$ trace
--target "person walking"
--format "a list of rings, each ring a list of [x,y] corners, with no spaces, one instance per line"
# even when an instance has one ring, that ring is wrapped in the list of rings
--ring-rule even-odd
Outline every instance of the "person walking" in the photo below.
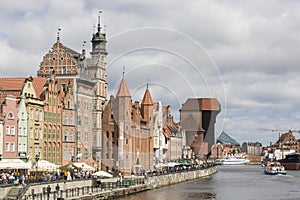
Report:
[[[51,191],[51,188],[49,184],[46,190],[47,192],[47,199],[49,200],[50,195]]]
[[[59,196],[60,187],[58,183],[57,184],[55,188],[57,196],[58,198]]]

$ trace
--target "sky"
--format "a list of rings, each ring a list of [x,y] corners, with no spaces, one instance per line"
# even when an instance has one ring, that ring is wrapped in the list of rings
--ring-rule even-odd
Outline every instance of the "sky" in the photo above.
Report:
[[[245,1],[231,0],[226,1],[192,0],[185,2],[177,0],[154,1],[126,0],[75,0],[69,1],[51,0],[28,0],[24,1],[10,0],[1,0],[0,5],[0,77],[20,77],[35,76],[40,63],[45,55],[56,41],[57,33],[60,27],[60,41],[69,48],[81,52],[85,40],[85,50],[91,51],[90,41],[95,30],[100,9],[101,26],[107,37],[107,72],[109,95],[115,95],[123,72],[134,101],[141,101],[146,87],[148,86],[154,101],[162,101],[163,105],[170,105],[175,119],[179,121],[179,109],[187,98],[217,98],[221,104],[222,110],[217,117],[216,128],[216,138],[223,130],[240,143],[247,142],[261,142],[264,146],[278,139],[278,133],[289,130],[300,130],[300,11],[300,1],[252,0]],[[296,138],[300,138],[300,133],[295,133]]]

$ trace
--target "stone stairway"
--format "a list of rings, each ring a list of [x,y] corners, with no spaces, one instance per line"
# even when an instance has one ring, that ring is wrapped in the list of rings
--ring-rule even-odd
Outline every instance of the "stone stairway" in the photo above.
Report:
[[[16,187],[11,187],[9,191],[4,199],[5,200],[17,200],[18,198],[19,191],[22,190],[22,186],[14,186]]]

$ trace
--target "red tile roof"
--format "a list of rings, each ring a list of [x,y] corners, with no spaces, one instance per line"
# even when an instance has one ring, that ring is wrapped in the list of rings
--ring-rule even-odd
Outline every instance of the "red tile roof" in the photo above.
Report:
[[[125,80],[123,79],[122,79],[117,93],[116,96],[129,97],[131,97],[130,92],[127,85]]]
[[[24,84],[25,78],[0,78],[0,88],[3,90],[22,90]]]
[[[33,85],[35,89],[37,97],[39,98],[43,92],[43,89],[46,83],[46,80],[48,80],[44,77],[37,77],[33,78]]]
[[[143,99],[141,103],[143,105],[152,105],[153,104],[152,97],[151,97],[149,89],[147,88],[144,95]]]
[[[1,102],[3,103],[7,95],[13,95],[17,97],[19,97],[21,94],[22,89],[24,84],[25,78],[0,78],[0,82],[1,98]]]

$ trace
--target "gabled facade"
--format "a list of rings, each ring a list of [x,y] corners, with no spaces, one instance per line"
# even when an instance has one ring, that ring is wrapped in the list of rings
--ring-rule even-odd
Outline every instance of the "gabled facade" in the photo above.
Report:
[[[63,166],[75,161],[76,143],[77,139],[76,128],[76,112],[74,103],[74,99],[73,90],[70,83],[69,82],[66,88],[67,89],[63,92],[62,103],[63,101],[62,108],[62,160],[62,164]]]
[[[47,80],[47,81],[43,95],[44,103],[44,116],[43,139],[39,143],[35,140],[35,149],[38,148],[41,153],[42,158],[58,165],[62,165],[62,153],[61,155],[62,146],[62,97],[59,85],[56,79],[56,75],[54,71],[51,76]]]
[[[24,94],[22,93],[20,97],[20,100],[18,108],[18,156],[21,160],[22,159],[26,160],[28,155],[28,136],[27,132],[28,128],[28,114],[26,104],[26,100]]]
[[[18,151],[19,149],[19,158],[34,161],[36,155],[41,152],[43,136],[44,111],[44,102],[41,98],[41,94],[44,86],[46,82],[46,78],[29,77],[24,80],[24,82],[20,99],[19,110],[19,143],[18,141],[19,146]]]
[[[75,161],[84,162],[95,167],[101,165],[102,123],[102,113],[107,100],[106,62],[106,58],[107,54],[106,49],[106,34],[101,31],[100,20],[99,16],[98,23],[97,32],[92,35],[92,50],[90,53],[91,57],[86,57],[86,50],[83,48],[81,53],[75,51],[63,45],[58,34],[57,41],[53,46],[51,51],[44,56],[37,73],[39,77],[49,77],[54,70],[56,75],[58,90],[65,92],[68,86],[73,90],[69,92],[73,95],[73,105],[76,105],[75,110],[75,121],[76,119],[74,136],[77,140],[75,141],[76,147],[73,153],[75,157]],[[65,158],[71,161],[70,156],[70,149],[67,157],[66,149],[64,150]],[[63,163],[67,163],[66,159]]]
[[[2,107],[3,114],[4,118],[4,122],[3,127],[4,125],[3,143],[4,147],[3,152],[3,157],[10,158],[16,158],[17,156],[18,148],[17,144],[18,140],[18,135],[17,131],[18,127],[18,102],[17,97],[16,97],[12,95],[7,95],[3,104]]]

